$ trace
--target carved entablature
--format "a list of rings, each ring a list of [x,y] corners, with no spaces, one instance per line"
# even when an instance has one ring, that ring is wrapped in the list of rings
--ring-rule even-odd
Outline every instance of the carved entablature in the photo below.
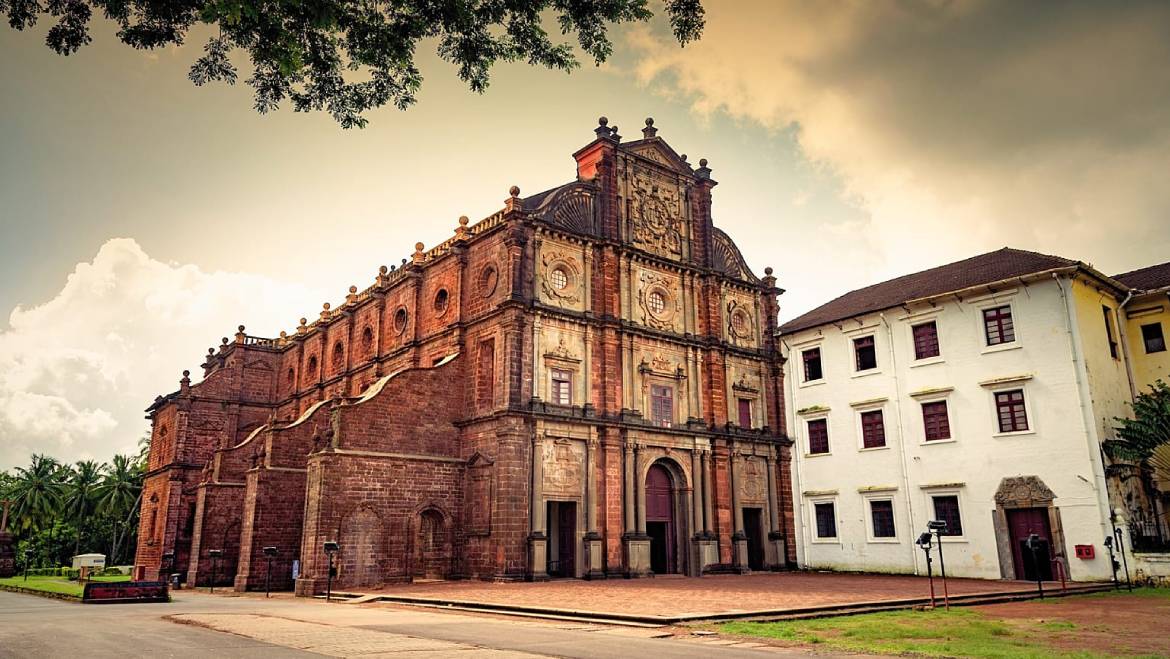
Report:
[[[641,374],[645,375],[647,374],[667,378],[671,378],[681,380],[686,378],[685,371],[682,365],[659,353],[656,353],[650,356],[643,356],[639,364],[638,369]]]
[[[1009,507],[1029,507],[1046,506],[1057,497],[1038,476],[1017,476],[1003,478],[995,494],[995,500],[998,505]]]
[[[760,378],[757,376],[750,376],[746,372],[740,374],[738,378],[733,381],[733,390],[745,394],[758,394],[760,391]]]
[[[675,332],[681,331],[682,305],[680,292],[677,280],[659,272],[644,270],[639,273],[639,284],[637,296],[637,317],[645,325],[658,329]]]
[[[634,167],[628,192],[628,216],[630,238],[634,246],[661,257],[677,260],[689,258],[689,237],[683,193],[677,180],[660,176],[643,167]]]

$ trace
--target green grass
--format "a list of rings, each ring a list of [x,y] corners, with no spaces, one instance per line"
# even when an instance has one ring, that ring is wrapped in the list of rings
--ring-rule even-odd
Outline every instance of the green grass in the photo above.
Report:
[[[6,578],[0,578],[0,585],[22,588],[50,593],[81,597],[83,590],[83,585],[60,576],[30,576],[26,581],[22,575]],[[93,577],[93,581],[102,582],[130,581],[130,577],[126,574],[117,576],[109,576]]]
[[[850,616],[768,623],[740,621],[722,624],[716,628],[720,633],[786,641],[790,644],[815,645],[822,649],[883,654],[943,657],[959,656],[1004,659],[1040,659],[1046,657],[1076,658],[1102,656],[1086,651],[1061,649],[1078,647],[1075,640],[1082,632],[1099,632],[1098,626],[1083,627],[1065,620],[999,619],[970,608],[955,608],[949,611],[938,609],[930,611],[894,611]],[[1082,597],[1103,598],[1132,595],[1170,600],[1170,589],[1135,589],[1132,594],[1125,591],[1093,594]],[[1051,599],[1044,602],[1058,604],[1061,599]],[[1059,615],[1057,610],[1052,610],[1053,618]]]

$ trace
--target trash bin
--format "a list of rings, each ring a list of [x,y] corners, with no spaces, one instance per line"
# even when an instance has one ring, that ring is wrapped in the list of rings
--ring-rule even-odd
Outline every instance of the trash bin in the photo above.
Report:
[[[180,582],[181,574],[179,573],[172,573],[169,577],[170,588],[174,590],[180,590],[181,586]]]

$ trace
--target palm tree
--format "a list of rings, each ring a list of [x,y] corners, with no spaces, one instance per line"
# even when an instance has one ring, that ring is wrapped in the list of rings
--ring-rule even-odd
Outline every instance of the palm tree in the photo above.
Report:
[[[33,454],[29,468],[17,467],[15,480],[11,487],[14,512],[13,516],[19,529],[36,531],[50,525],[60,510],[65,491],[62,468],[56,460],[45,455]]]
[[[64,501],[64,514],[75,522],[76,530],[74,556],[79,553],[82,530],[84,520],[90,516],[94,509],[96,495],[95,491],[99,483],[103,467],[91,460],[78,462],[69,479]]]
[[[139,456],[115,455],[111,463],[105,465],[102,479],[96,488],[96,500],[98,512],[120,524],[125,520],[121,533],[115,534],[114,545],[111,555],[111,563],[116,560],[121,537],[130,526],[134,515],[137,511],[142,485],[142,464],[138,460]]]

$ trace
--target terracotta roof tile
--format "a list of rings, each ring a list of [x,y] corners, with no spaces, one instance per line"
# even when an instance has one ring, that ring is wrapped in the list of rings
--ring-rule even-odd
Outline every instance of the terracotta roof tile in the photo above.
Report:
[[[999,250],[893,279],[848,293],[781,325],[781,333],[791,333],[812,327],[898,306],[908,301],[941,294],[1052,269],[1079,265],[1079,261],[1006,247]]]
[[[1154,290],[1170,286],[1170,262],[1150,266],[1114,276],[1113,278],[1132,288],[1144,290]]]

